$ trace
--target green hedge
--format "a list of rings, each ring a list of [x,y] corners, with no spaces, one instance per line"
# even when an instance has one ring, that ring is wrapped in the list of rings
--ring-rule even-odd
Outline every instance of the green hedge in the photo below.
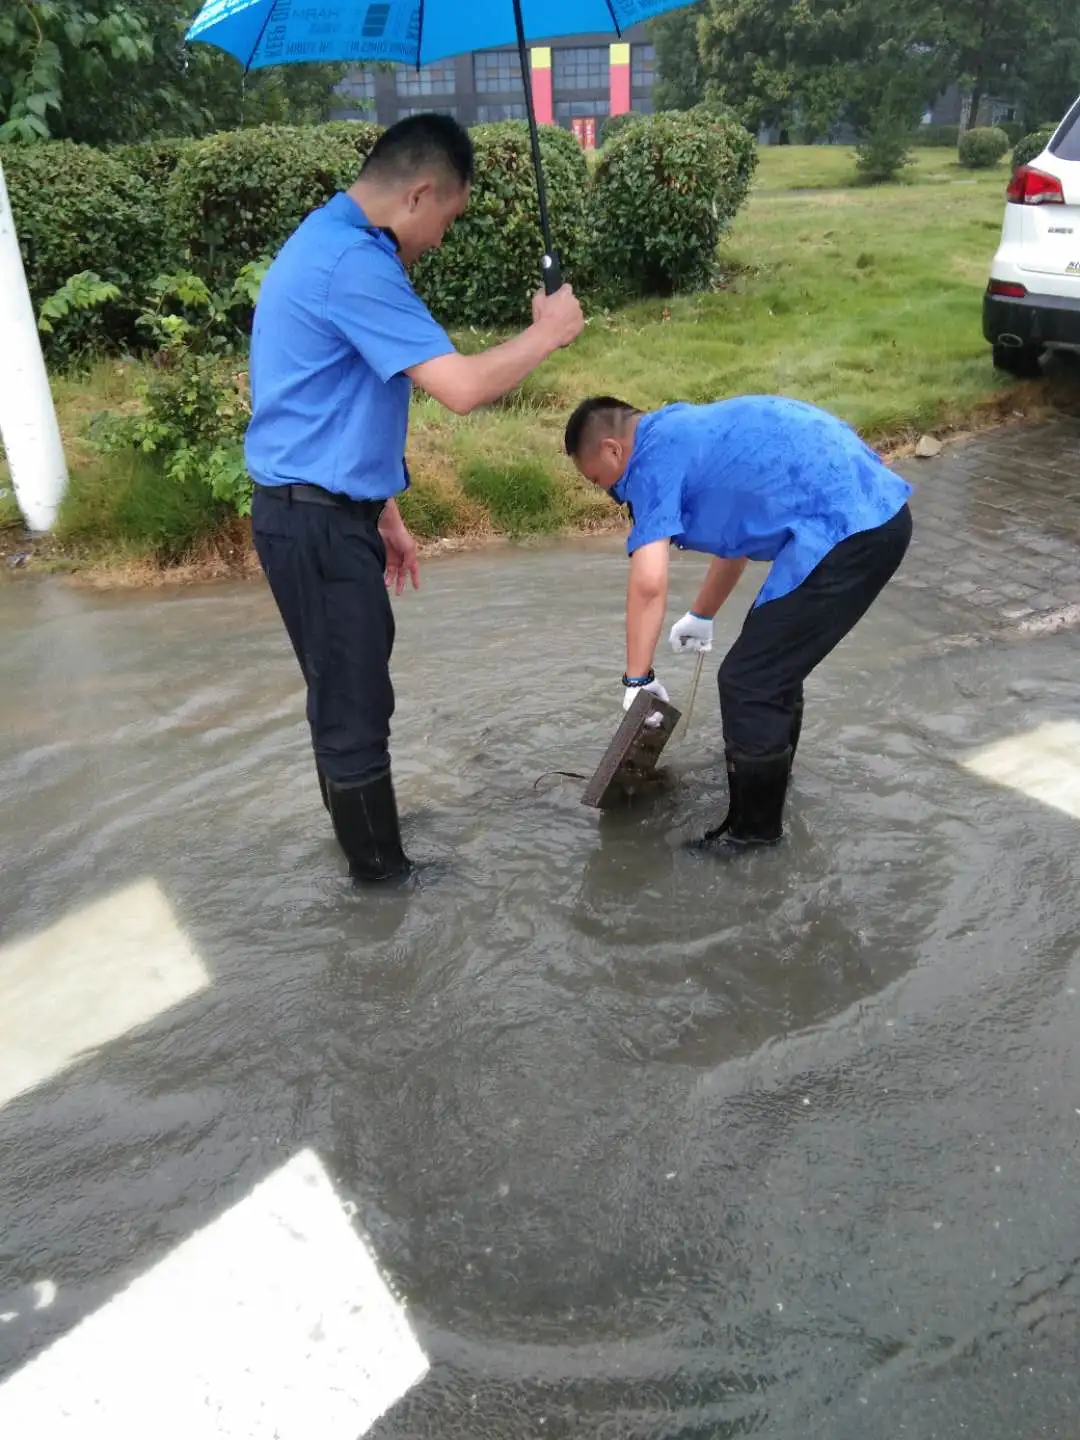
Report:
[[[1056,131],[1057,125],[1048,125],[1024,137],[1015,147],[1012,157],[1012,165],[1014,170],[1033,161],[1043,152]]]
[[[355,179],[363,157],[374,143],[379,128],[363,123],[340,122],[316,127],[267,126],[219,134],[190,143],[182,153],[169,184],[167,215],[169,231],[190,257],[191,268],[213,286],[228,285],[245,263],[277,251],[305,216]]]
[[[47,340],[50,361],[63,365],[88,348],[119,348],[148,342],[134,325],[157,275],[191,268],[215,290],[227,290],[246,263],[277,251],[304,216],[353,181],[380,131],[369,123],[339,122],[315,127],[261,127],[198,139],[155,142],[102,152],[65,142],[7,149],[5,166],[34,300],[38,306],[76,274],[89,271],[120,288],[120,300],[61,321]],[[753,139],[741,125],[721,113],[672,114],[631,118],[607,148],[594,176],[572,133],[555,126],[541,126],[540,138],[552,223],[565,274],[580,292],[615,301],[628,294],[663,293],[704,283],[712,272],[717,241],[745,198],[758,160]],[[416,285],[443,323],[487,329],[517,325],[529,317],[529,297],[538,284],[542,248],[528,130],[523,121],[475,128],[477,175],[469,209],[451,230],[443,246],[415,267]]]
[[[743,126],[729,119],[671,112],[643,119],[607,145],[596,171],[592,207],[596,274],[608,291],[666,295],[708,283],[715,270],[717,243],[746,198],[757,163],[756,143]]]
[[[601,123],[599,134],[600,145],[603,147],[643,117],[633,112],[606,116]]]
[[[530,297],[539,285],[543,245],[538,218],[536,184],[526,123],[514,121],[478,127],[471,132],[476,154],[476,178],[467,212],[453,226],[440,249],[425,258],[412,270],[416,288],[444,324],[498,327],[518,325],[530,316]],[[587,235],[589,176],[585,156],[571,134],[545,125],[539,135],[554,240],[566,278],[578,286]]]
[[[168,253],[162,208],[153,188],[119,155],[63,141],[40,145],[5,147],[4,170],[32,297],[36,308],[76,273],[91,269],[122,292],[119,299],[91,312],[75,313],[59,324],[45,342],[50,362],[65,365],[88,349],[125,346],[140,339],[135,326],[150,281],[162,268],[162,257]]]
[[[996,167],[1009,149],[1009,140],[1007,134],[998,127],[972,128],[961,135],[958,148],[959,164],[968,170],[989,169]]]
[[[911,144],[920,148],[942,148],[957,149],[960,137],[960,127],[956,125],[932,125],[920,125],[911,135]]]

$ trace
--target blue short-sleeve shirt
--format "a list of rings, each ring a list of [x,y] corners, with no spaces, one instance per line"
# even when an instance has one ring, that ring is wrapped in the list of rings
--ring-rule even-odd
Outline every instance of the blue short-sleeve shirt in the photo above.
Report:
[[[357,499],[387,499],[407,485],[404,458],[411,391],[406,369],[453,351],[453,344],[414,291],[389,234],[371,228],[358,204],[341,192],[302,222],[280,251],[264,278],[255,314],[251,351],[252,414],[245,441],[246,462],[254,481],[265,486],[304,482]]]
[[[875,528],[895,516],[912,494],[912,487],[888,468],[846,423],[811,405],[777,396],[746,396],[706,405],[673,404],[640,418],[626,472],[612,492],[618,501],[631,504],[634,525],[628,540],[629,553],[656,540],[673,540],[679,547],[721,557],[771,562],[771,568],[754,605],[785,596],[803,582],[833,547],[853,534]]]

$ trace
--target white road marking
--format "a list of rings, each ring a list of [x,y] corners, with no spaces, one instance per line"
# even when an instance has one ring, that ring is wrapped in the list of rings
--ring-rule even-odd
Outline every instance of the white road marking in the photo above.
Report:
[[[963,758],[962,766],[980,777],[1023,794],[1080,820],[1080,721],[1064,720],[1046,723],[1029,732],[994,743]]]
[[[248,1440],[355,1440],[427,1373],[428,1363],[401,1305],[392,1294],[362,1239],[354,1231],[320,1161],[310,1150],[303,1152],[0,1386],[0,1436],[59,1440]]]
[[[86,1053],[112,1041],[210,985],[208,973],[179,925],[166,897],[154,880],[146,879],[78,911],[37,934],[0,946],[0,1106],[57,1075]]]

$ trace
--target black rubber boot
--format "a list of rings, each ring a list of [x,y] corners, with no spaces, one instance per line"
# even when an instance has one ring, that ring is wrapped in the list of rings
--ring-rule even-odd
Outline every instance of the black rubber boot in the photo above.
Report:
[[[317,763],[317,774],[320,791],[323,803],[328,813],[330,812],[330,802],[326,779]]]
[[[788,749],[769,757],[747,757],[727,751],[727,767],[729,786],[729,807],[727,815],[719,827],[707,833],[696,847],[718,852],[732,852],[776,844],[783,836],[783,812],[790,775],[792,751]]]
[[[360,784],[344,785],[328,782],[329,809],[338,841],[348,860],[353,880],[371,883],[403,878],[410,874],[413,867],[402,846],[396,800],[391,774],[387,771],[374,779]]]
[[[796,699],[794,707],[790,736],[790,744],[791,760],[793,764],[802,730],[804,706],[804,700],[801,692]]]

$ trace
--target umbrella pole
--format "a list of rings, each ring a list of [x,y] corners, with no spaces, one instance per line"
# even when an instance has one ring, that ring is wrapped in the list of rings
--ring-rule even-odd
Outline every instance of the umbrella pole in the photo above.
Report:
[[[555,251],[552,242],[533,94],[529,59],[520,0],[513,0],[518,51],[526,104],[527,115],[537,188],[540,222],[545,251],[541,264],[545,290],[547,294],[552,294],[561,287],[562,281],[558,255]]]

